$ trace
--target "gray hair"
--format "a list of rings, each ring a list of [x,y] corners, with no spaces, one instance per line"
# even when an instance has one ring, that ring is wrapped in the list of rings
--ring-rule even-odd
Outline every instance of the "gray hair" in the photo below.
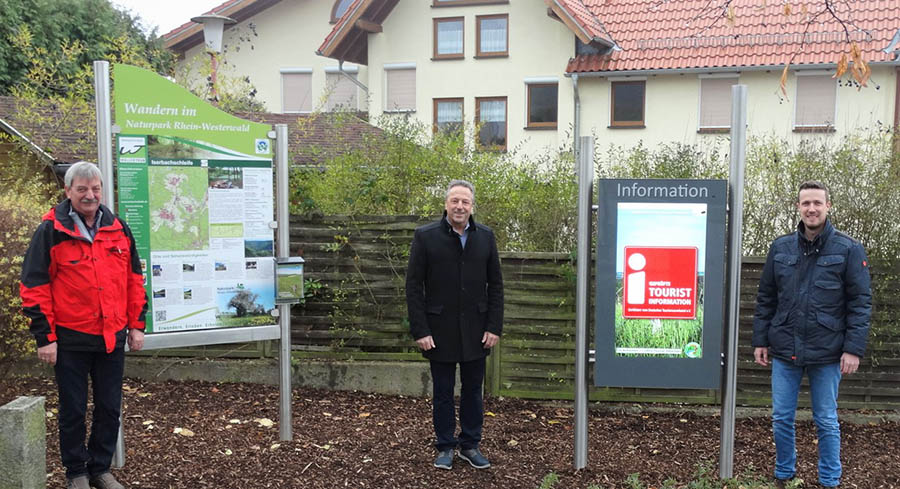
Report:
[[[96,179],[100,179],[102,180],[99,168],[93,163],[85,161],[81,161],[72,165],[67,171],[64,178],[65,187],[69,188],[75,179],[85,179],[89,181]]]
[[[473,205],[474,204],[475,198],[475,189],[473,184],[465,180],[458,179],[454,179],[450,181],[450,182],[445,193],[445,201],[449,197],[449,193],[454,187],[458,187],[460,186],[468,189],[472,194]]]

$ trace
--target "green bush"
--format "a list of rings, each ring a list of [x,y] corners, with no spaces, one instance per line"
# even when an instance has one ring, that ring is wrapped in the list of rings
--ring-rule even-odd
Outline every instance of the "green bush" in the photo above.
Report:
[[[5,304],[0,310],[0,376],[5,376],[15,362],[34,352],[34,343],[28,331],[28,320],[21,312],[21,302],[19,290],[21,267],[24,255],[34,231],[39,224],[41,215],[48,210],[49,203],[41,196],[45,195],[40,187],[31,187],[19,192],[6,193],[0,196],[0,274],[0,303]]]
[[[569,251],[574,247],[575,201],[578,192],[571,152],[557,151],[536,155],[526,155],[513,150],[506,152],[478,151],[466,143],[462,134],[432,136],[425,126],[406,117],[386,117],[378,122],[384,134],[365,136],[362,146],[327,161],[324,168],[297,168],[292,175],[292,212],[318,212],[331,215],[403,215],[436,216],[443,211],[445,187],[452,178],[468,179],[476,188],[476,218],[494,229],[501,249],[524,251]]]
[[[892,136],[884,131],[874,131],[852,134],[836,140],[828,138],[806,140],[795,146],[774,138],[751,139],[748,144],[745,180],[743,254],[762,256],[767,253],[769,244],[775,237],[793,230],[798,222],[796,207],[798,185],[805,180],[815,179],[824,182],[829,187],[833,207],[829,215],[836,228],[859,240],[865,247],[870,259],[879,262],[891,262],[900,255],[900,201],[897,197],[897,183],[900,179],[900,156],[892,151]]]

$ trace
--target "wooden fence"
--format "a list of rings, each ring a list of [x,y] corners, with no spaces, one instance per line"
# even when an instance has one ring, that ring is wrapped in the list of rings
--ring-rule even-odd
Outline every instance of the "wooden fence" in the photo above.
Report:
[[[304,256],[306,277],[313,280],[313,295],[305,305],[293,307],[293,355],[314,359],[423,361],[408,332],[404,294],[404,278],[409,246],[414,228],[425,222],[413,217],[373,217],[292,218],[292,254]],[[574,393],[574,266],[568,255],[549,253],[501,253],[505,293],[504,333],[497,352],[490,356],[486,388],[491,395],[548,399],[571,399]],[[900,286],[886,276],[898,274],[873,268],[873,280],[882,290],[875,305],[870,350],[858,373],[846,378],[841,385],[841,407],[900,410]],[[756,258],[746,258],[742,270],[740,339],[737,400],[742,405],[767,405],[769,401],[769,372],[753,363],[750,342],[755,295],[763,260]],[[623,388],[591,388],[591,400],[711,403],[718,402],[719,390],[691,390]]]

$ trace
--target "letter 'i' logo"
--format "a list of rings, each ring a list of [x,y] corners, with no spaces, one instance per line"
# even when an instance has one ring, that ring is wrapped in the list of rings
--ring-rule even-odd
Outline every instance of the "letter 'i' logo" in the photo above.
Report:
[[[629,304],[643,304],[645,301],[645,294],[646,272],[642,271],[646,265],[646,259],[644,255],[640,253],[634,253],[628,257],[628,266],[633,272],[629,273],[627,277],[627,284],[626,299]]]

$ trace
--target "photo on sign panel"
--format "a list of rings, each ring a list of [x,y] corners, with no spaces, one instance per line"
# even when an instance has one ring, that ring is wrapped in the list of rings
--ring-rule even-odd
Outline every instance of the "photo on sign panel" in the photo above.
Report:
[[[704,270],[706,238],[707,206],[702,203],[671,203],[619,202],[617,208],[615,345],[615,355],[625,357],[702,358]]]

